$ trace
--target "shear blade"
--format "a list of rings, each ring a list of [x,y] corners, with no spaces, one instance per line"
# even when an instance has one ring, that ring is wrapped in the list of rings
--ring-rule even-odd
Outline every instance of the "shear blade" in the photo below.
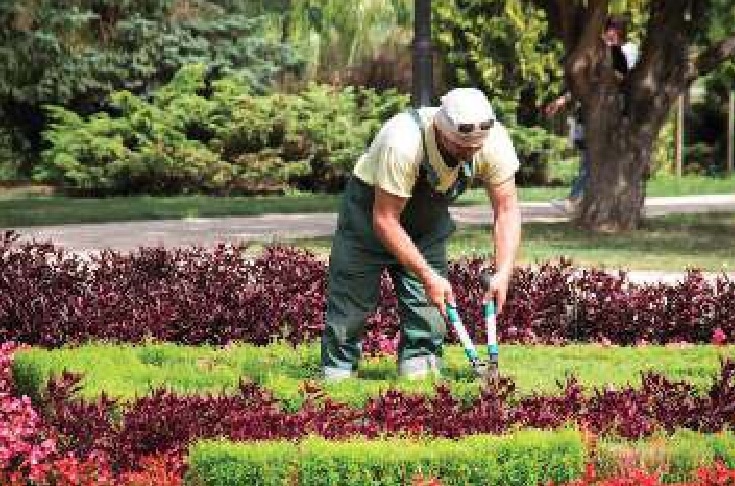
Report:
[[[494,363],[480,362],[473,366],[473,370],[476,378],[484,387],[493,388],[497,384],[499,376],[498,371],[498,367]]]
[[[490,372],[490,367],[488,363],[482,362],[478,362],[473,365],[473,370],[476,377],[481,378],[486,378]]]

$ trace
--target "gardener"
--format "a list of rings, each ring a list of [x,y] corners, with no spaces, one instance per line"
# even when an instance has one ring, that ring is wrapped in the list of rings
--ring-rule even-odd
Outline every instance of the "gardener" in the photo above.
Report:
[[[455,228],[448,211],[449,203],[464,191],[472,178],[480,180],[490,195],[494,215],[495,279],[484,299],[495,299],[498,309],[502,310],[520,237],[520,216],[514,177],[520,163],[506,130],[496,119],[488,100],[481,91],[471,88],[456,88],[442,97],[441,107],[426,107],[401,113],[387,121],[356,165],[345,192],[330,256],[326,324],[322,339],[322,363],[325,380],[338,380],[354,376],[361,353],[361,339],[366,316],[376,308],[382,270],[387,269],[395,288],[402,327],[398,352],[399,374],[416,379],[439,371],[445,333],[446,303],[454,304],[454,296],[448,279],[447,240]]]

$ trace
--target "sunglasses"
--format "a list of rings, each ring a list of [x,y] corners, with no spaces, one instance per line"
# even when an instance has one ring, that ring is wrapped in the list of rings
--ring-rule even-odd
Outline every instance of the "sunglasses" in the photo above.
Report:
[[[464,134],[470,134],[476,131],[488,131],[494,126],[494,122],[493,118],[478,124],[462,123],[457,125],[457,132]]]

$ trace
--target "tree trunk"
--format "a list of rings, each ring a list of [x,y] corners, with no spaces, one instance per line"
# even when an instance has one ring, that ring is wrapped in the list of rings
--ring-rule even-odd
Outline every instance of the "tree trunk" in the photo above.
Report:
[[[644,130],[634,113],[635,107],[631,106],[625,87],[612,67],[608,49],[600,46],[585,59],[584,77],[574,72],[577,91],[584,94],[580,97],[587,155],[589,162],[589,179],[585,189],[578,221],[585,228],[600,231],[624,231],[638,228],[641,224],[644,199],[644,176],[649,166],[654,136],[658,130]]]
[[[590,174],[577,222],[589,229],[600,231],[625,231],[639,228],[642,224],[645,195],[645,179],[648,175],[653,145],[673,101],[687,84],[687,50],[685,38],[668,32],[657,32],[648,37],[644,44],[644,56],[630,73],[615,72],[612,50],[605,46],[599,33],[604,19],[604,1],[591,4],[585,29],[571,55],[565,63],[565,71],[572,90],[581,102],[583,121],[590,167]]]
[[[614,128],[598,137],[588,137],[588,146],[590,161],[590,178],[583,197],[579,219],[579,223],[584,227],[598,231],[622,231],[640,228],[645,195],[645,180],[652,150],[652,140],[638,131],[619,127]],[[594,140],[601,137],[608,140]]]
[[[643,34],[639,60],[633,70],[621,78],[616,78],[601,38],[611,0],[533,0],[548,13],[554,33],[563,42],[566,55],[564,66],[566,82],[573,96],[581,102],[590,164],[590,175],[578,220],[586,228],[607,231],[618,231],[638,228],[642,220],[645,184],[654,142],[674,101],[698,77],[708,73],[735,54],[735,33],[730,33],[718,41],[702,46],[701,41],[712,21],[707,14],[731,15],[724,8],[727,4],[703,0],[646,1],[648,18]]]
[[[645,199],[645,185],[649,172],[654,143],[671,105],[670,96],[660,95],[662,99],[645,107],[646,116],[640,116],[641,107],[633,105],[626,89],[614,76],[608,74],[609,70],[605,70],[601,76],[594,77],[586,87],[587,96],[583,100],[583,112],[585,135],[590,166],[590,176],[583,198],[578,220],[583,227],[599,231],[621,231],[637,229],[641,226]],[[661,84],[662,93],[678,92],[679,88]]]

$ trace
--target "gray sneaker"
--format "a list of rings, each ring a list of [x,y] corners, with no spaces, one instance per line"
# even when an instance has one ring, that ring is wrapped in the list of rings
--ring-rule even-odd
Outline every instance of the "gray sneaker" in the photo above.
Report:
[[[323,367],[322,372],[323,377],[324,381],[334,383],[346,380],[346,379],[355,378],[357,373],[351,370],[333,367]]]
[[[579,211],[581,199],[577,198],[575,199],[569,198],[563,199],[556,199],[551,201],[550,204],[554,207],[566,213],[571,215],[575,215]]]
[[[441,376],[441,372],[442,362],[441,358],[434,355],[425,355],[423,356],[419,356],[402,361],[399,363],[398,368],[399,376],[407,378],[412,380],[417,379],[422,379],[431,376],[437,377]]]

